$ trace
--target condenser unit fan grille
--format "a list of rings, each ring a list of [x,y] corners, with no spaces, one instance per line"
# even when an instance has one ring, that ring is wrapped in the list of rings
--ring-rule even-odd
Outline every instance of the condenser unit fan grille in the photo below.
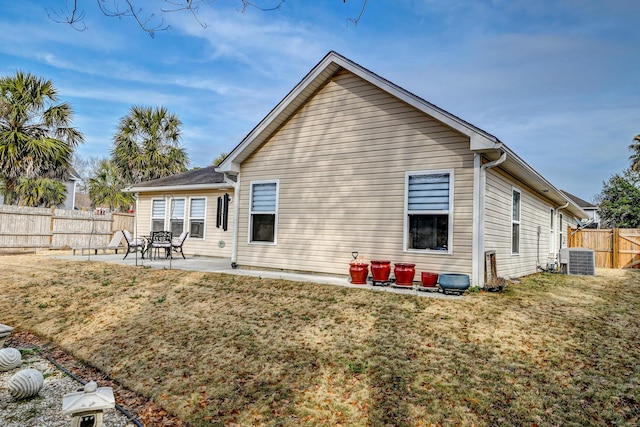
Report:
[[[561,251],[561,262],[566,273],[570,275],[588,275],[595,276],[595,256],[593,250],[584,248],[563,248]]]

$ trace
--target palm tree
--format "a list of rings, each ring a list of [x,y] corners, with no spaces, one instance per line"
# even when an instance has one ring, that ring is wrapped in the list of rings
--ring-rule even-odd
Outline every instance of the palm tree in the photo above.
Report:
[[[631,164],[631,170],[638,172],[640,171],[640,134],[634,137],[633,142],[629,147],[630,150],[632,150],[632,155],[630,156]]]
[[[4,201],[7,205],[17,201],[15,189],[20,177],[32,179],[37,178],[62,178],[67,174],[75,147],[84,141],[82,133],[70,126],[73,120],[73,111],[68,103],[56,104],[58,100],[57,91],[50,80],[45,80],[28,73],[17,71],[15,75],[0,78],[0,179],[3,183]]]
[[[66,187],[61,181],[48,178],[38,178],[32,179],[23,177],[18,180],[15,191],[19,199],[19,204],[27,206],[36,207],[42,206],[49,207],[54,207],[61,206],[64,202],[66,198]]]
[[[112,210],[127,210],[134,203],[134,199],[132,195],[121,191],[124,185],[120,176],[116,171],[112,162],[106,159],[101,161],[96,172],[89,180],[89,195],[94,206],[107,206]]]
[[[126,184],[130,185],[179,173],[187,170],[188,158],[185,149],[180,146],[180,127],[182,123],[175,114],[171,114],[163,107],[156,108],[137,106],[133,106],[128,115],[120,120],[118,130],[114,137],[114,147],[111,152],[112,160],[114,165]]]

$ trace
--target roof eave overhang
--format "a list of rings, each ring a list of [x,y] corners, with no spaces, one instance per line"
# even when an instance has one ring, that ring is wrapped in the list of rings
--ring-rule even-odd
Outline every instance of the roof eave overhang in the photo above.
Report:
[[[156,192],[181,191],[215,190],[219,190],[232,189],[233,187],[227,183],[216,183],[214,184],[205,184],[183,185],[161,186],[152,186],[148,187],[140,186],[139,187],[135,186],[126,188],[121,191],[131,193]]]
[[[542,197],[548,200],[556,208],[568,204],[565,210],[569,212],[575,217],[579,219],[589,217],[582,208],[569,198],[560,190],[554,186],[504,144],[501,144],[499,149],[485,150],[476,150],[483,153],[490,161],[498,159],[503,152],[507,153],[507,160],[498,167],[507,173],[522,182],[533,190]]]
[[[217,170],[221,172],[240,172],[241,164],[277,130],[327,82],[337,72],[342,69],[347,70],[399,99],[459,132],[469,137],[471,141],[471,149],[484,150],[497,148],[501,143],[495,136],[491,135],[438,107],[411,93],[357,64],[334,52],[330,52],[327,56],[314,67],[294,88],[236,147],[219,166]]]

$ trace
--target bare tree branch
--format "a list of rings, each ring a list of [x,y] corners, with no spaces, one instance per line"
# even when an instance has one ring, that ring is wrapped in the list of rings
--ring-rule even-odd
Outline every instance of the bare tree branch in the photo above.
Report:
[[[213,4],[217,0],[163,0],[169,7],[159,9],[159,17],[152,13],[147,13],[141,8],[135,6],[136,0],[95,0],[102,14],[108,17],[123,18],[133,18],[141,29],[154,38],[156,31],[166,31],[172,27],[165,22],[164,14],[182,11],[188,11],[203,29],[209,26],[199,19],[200,6]],[[78,31],[84,31],[88,28],[84,21],[86,15],[84,11],[78,9],[78,0],[64,0],[65,8],[58,10],[46,9],[49,18],[55,22],[68,24]],[[275,11],[280,9],[286,0],[268,0],[274,6],[264,7],[251,0],[239,0],[242,6],[241,13],[245,13],[248,8],[253,8],[263,11]],[[356,27],[364,13],[368,0],[363,0],[362,8],[357,18],[347,18],[347,23],[352,22]]]
[[[368,0],[363,0],[362,8],[361,9],[360,13],[357,18],[347,18],[347,26],[349,22],[351,22],[355,25],[353,26],[357,26],[360,20],[364,13]],[[343,0],[343,3],[346,3],[346,0]]]

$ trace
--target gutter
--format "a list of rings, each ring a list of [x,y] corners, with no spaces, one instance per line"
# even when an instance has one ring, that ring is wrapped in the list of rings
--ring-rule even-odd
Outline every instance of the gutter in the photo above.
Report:
[[[474,153],[474,182],[476,183],[474,203],[474,211],[478,213],[474,217],[474,229],[472,241],[472,283],[477,286],[484,286],[484,267],[480,260],[484,260],[485,240],[485,208],[486,172],[487,170],[498,166],[507,160],[507,151],[501,150],[501,156],[496,160],[482,165],[482,155],[478,153]]]
[[[123,189],[122,191],[127,193],[144,192],[161,192],[178,191],[201,190],[206,190],[210,189],[215,190],[222,190],[232,188],[227,180],[225,174],[225,183],[205,184],[184,185],[162,186],[149,187],[133,186]]]
[[[239,219],[239,204],[240,182],[240,173],[237,173],[236,178],[236,182],[230,179],[227,172],[224,172],[224,177],[225,183],[229,184],[234,189],[233,202],[233,208],[234,216],[232,234],[231,259],[231,267],[235,270],[237,267],[237,253],[238,241]]]

